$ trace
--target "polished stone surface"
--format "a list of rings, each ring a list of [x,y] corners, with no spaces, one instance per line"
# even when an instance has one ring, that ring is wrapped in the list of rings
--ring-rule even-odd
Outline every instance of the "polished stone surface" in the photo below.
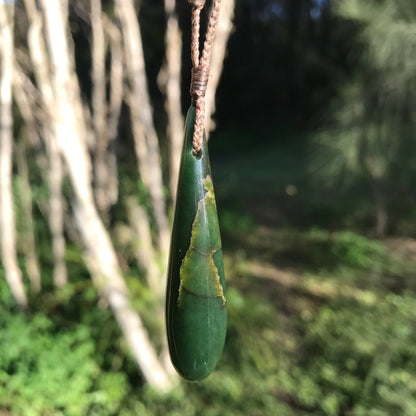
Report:
[[[207,147],[205,140],[200,154],[196,158],[192,153],[192,139],[195,114],[195,108],[191,107],[188,112],[185,128],[185,139],[182,154],[169,263],[166,305],[166,318],[169,347],[173,365],[181,376],[188,380],[195,381],[207,377],[215,368],[222,354],[226,333],[227,315],[224,274],[220,234],[213,186],[211,178],[210,165]]]

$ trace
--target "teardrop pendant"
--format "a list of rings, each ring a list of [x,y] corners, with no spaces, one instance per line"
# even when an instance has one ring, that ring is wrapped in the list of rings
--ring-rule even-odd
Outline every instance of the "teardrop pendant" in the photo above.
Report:
[[[226,335],[227,315],[224,273],[220,233],[215,198],[212,181],[208,151],[205,139],[200,153],[195,156],[192,152],[192,141],[195,118],[195,106],[190,106],[185,125],[185,137],[182,153],[170,254],[166,302],[166,317],[168,341],[172,363],[180,375],[187,380],[194,381],[205,378],[213,371],[221,357]]]

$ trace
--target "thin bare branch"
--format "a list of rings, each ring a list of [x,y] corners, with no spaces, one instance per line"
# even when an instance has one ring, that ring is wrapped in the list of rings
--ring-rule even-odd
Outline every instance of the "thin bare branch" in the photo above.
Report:
[[[90,16],[92,31],[92,84],[93,88],[92,93],[92,120],[96,138],[95,142],[94,167],[94,174],[95,184],[94,188],[96,201],[98,209],[104,221],[109,222],[108,213],[110,206],[107,189],[109,171],[106,156],[109,139],[107,131],[106,118],[107,114],[105,56],[107,48],[103,24],[101,4],[101,0],[90,0],[91,12]]]
[[[210,76],[205,97],[206,105],[205,131],[208,137],[210,131],[211,131],[216,127],[212,117],[215,112],[215,94],[217,90],[223,69],[223,65],[226,54],[226,50],[228,41],[233,28],[232,18],[234,14],[235,0],[221,0],[221,11],[219,15],[219,19],[217,25],[215,37],[213,41],[212,50],[210,69]]]
[[[13,79],[14,45],[13,36],[14,6],[13,2],[6,4],[0,1],[0,39],[1,43],[0,54],[1,58],[0,75],[0,192],[0,230],[1,250],[2,260],[6,278],[16,303],[22,307],[27,307],[27,299],[24,288],[21,271],[17,263],[16,244],[16,227],[13,206],[12,177],[13,120],[12,117],[12,85]]]
[[[24,251],[27,274],[29,278],[31,289],[34,293],[38,293],[41,288],[41,278],[40,269],[36,253],[36,249],[33,218],[32,211],[32,192],[29,179],[29,170],[27,162],[26,149],[26,141],[35,144],[39,144],[40,140],[37,129],[36,122],[32,109],[33,109],[24,87],[25,79],[20,68],[15,61],[14,72],[14,95],[21,115],[24,121],[24,137],[19,140],[16,149],[16,157],[19,176],[19,180],[20,190],[19,195],[22,207],[23,215],[22,221],[24,238],[21,243]]]
[[[28,40],[30,56],[41,99],[41,109],[44,115],[39,121],[46,146],[48,157],[48,182],[50,194],[48,220],[52,238],[52,247],[54,263],[53,278],[55,287],[59,288],[66,284],[67,280],[67,271],[65,259],[66,244],[64,234],[64,202],[62,192],[62,183],[64,174],[61,156],[57,145],[56,130],[54,129],[55,121],[57,115],[55,111],[56,102],[51,81],[51,77],[49,69],[49,60],[43,35],[43,21],[41,13],[37,7],[34,0],[25,0],[25,5],[30,25],[28,32]]]
[[[159,248],[162,252],[167,253],[169,244],[169,224],[167,216],[163,185],[159,144],[153,121],[152,109],[147,86],[141,34],[136,12],[132,0],[115,0],[116,13],[121,23],[124,43],[124,54],[131,91],[129,102],[136,151],[139,163],[139,170],[141,178],[149,192],[155,221],[157,227]]]
[[[166,96],[165,106],[168,118],[169,157],[169,183],[171,196],[173,201],[176,199],[176,191],[179,172],[180,158],[183,140],[183,129],[184,121],[181,109],[181,61],[182,39],[178,18],[175,12],[175,0],[165,0],[165,10],[167,18],[167,24],[165,37],[166,49],[166,54],[165,63],[158,78],[160,85]]]

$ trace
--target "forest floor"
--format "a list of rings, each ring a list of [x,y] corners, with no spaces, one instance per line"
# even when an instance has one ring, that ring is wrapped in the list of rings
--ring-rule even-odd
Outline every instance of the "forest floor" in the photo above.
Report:
[[[373,237],[372,206],[362,189],[349,194],[323,188],[315,181],[303,135],[283,131],[282,141],[262,140],[259,147],[254,141],[261,135],[273,138],[273,132],[267,128],[261,132],[224,132],[213,137],[211,158],[223,244],[227,292],[228,326],[224,353],[216,370],[204,381],[197,383],[181,382],[169,395],[162,395],[146,387],[127,349],[110,309],[101,299],[90,279],[78,247],[67,247],[66,257],[71,274],[71,283],[61,292],[45,291],[32,302],[33,310],[26,314],[15,310],[5,279],[0,279],[0,339],[14,342],[0,342],[0,414],[21,415],[116,416],[404,416],[416,414],[416,255],[415,222],[400,216],[402,233],[392,232],[383,239]],[[138,270],[131,269],[126,276],[134,306],[138,310],[155,345],[161,345],[160,333],[165,329],[160,316],[160,302],[139,276]]]
[[[213,139],[213,149],[221,148],[221,157],[214,156],[212,162],[226,262],[231,334],[228,338],[231,352],[235,343],[244,346],[257,369],[270,384],[268,392],[287,406],[280,409],[280,414],[350,415],[355,414],[409,414],[416,409],[416,402],[413,396],[416,388],[404,385],[413,377],[414,368],[407,365],[416,344],[416,315],[413,309],[416,305],[416,239],[409,236],[391,235],[385,238],[375,238],[372,228],[372,203],[361,194],[351,197],[322,189],[315,183],[303,138],[299,136],[288,140],[267,143],[259,147],[250,145],[247,137],[242,138],[239,146],[216,142],[223,137]],[[238,336],[235,340],[233,327]]]

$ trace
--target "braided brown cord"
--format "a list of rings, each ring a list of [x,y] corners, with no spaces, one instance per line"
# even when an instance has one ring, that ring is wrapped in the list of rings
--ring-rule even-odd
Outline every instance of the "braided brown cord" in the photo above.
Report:
[[[214,0],[209,20],[208,27],[204,44],[204,47],[202,52],[202,56],[200,61],[200,65],[205,66],[209,68],[211,56],[212,45],[215,34],[217,24],[219,16],[220,6],[221,0]]]
[[[196,107],[196,114],[193,138],[193,153],[198,154],[202,147],[204,131],[205,103],[204,99],[208,81],[209,73],[209,69],[213,40],[219,15],[220,4],[221,0],[213,0],[213,4],[210,16],[205,40],[201,58],[199,58],[200,13],[205,4],[205,0],[187,0],[193,6],[192,13],[192,38],[191,42],[192,74],[192,78],[190,90],[193,105]]]
[[[192,14],[192,24],[191,55],[192,63],[193,67],[197,67],[199,64],[199,48],[200,26],[200,14],[203,7],[204,7],[205,1],[199,1],[201,2],[196,1],[188,0],[191,4],[198,3],[199,6],[193,5]]]

